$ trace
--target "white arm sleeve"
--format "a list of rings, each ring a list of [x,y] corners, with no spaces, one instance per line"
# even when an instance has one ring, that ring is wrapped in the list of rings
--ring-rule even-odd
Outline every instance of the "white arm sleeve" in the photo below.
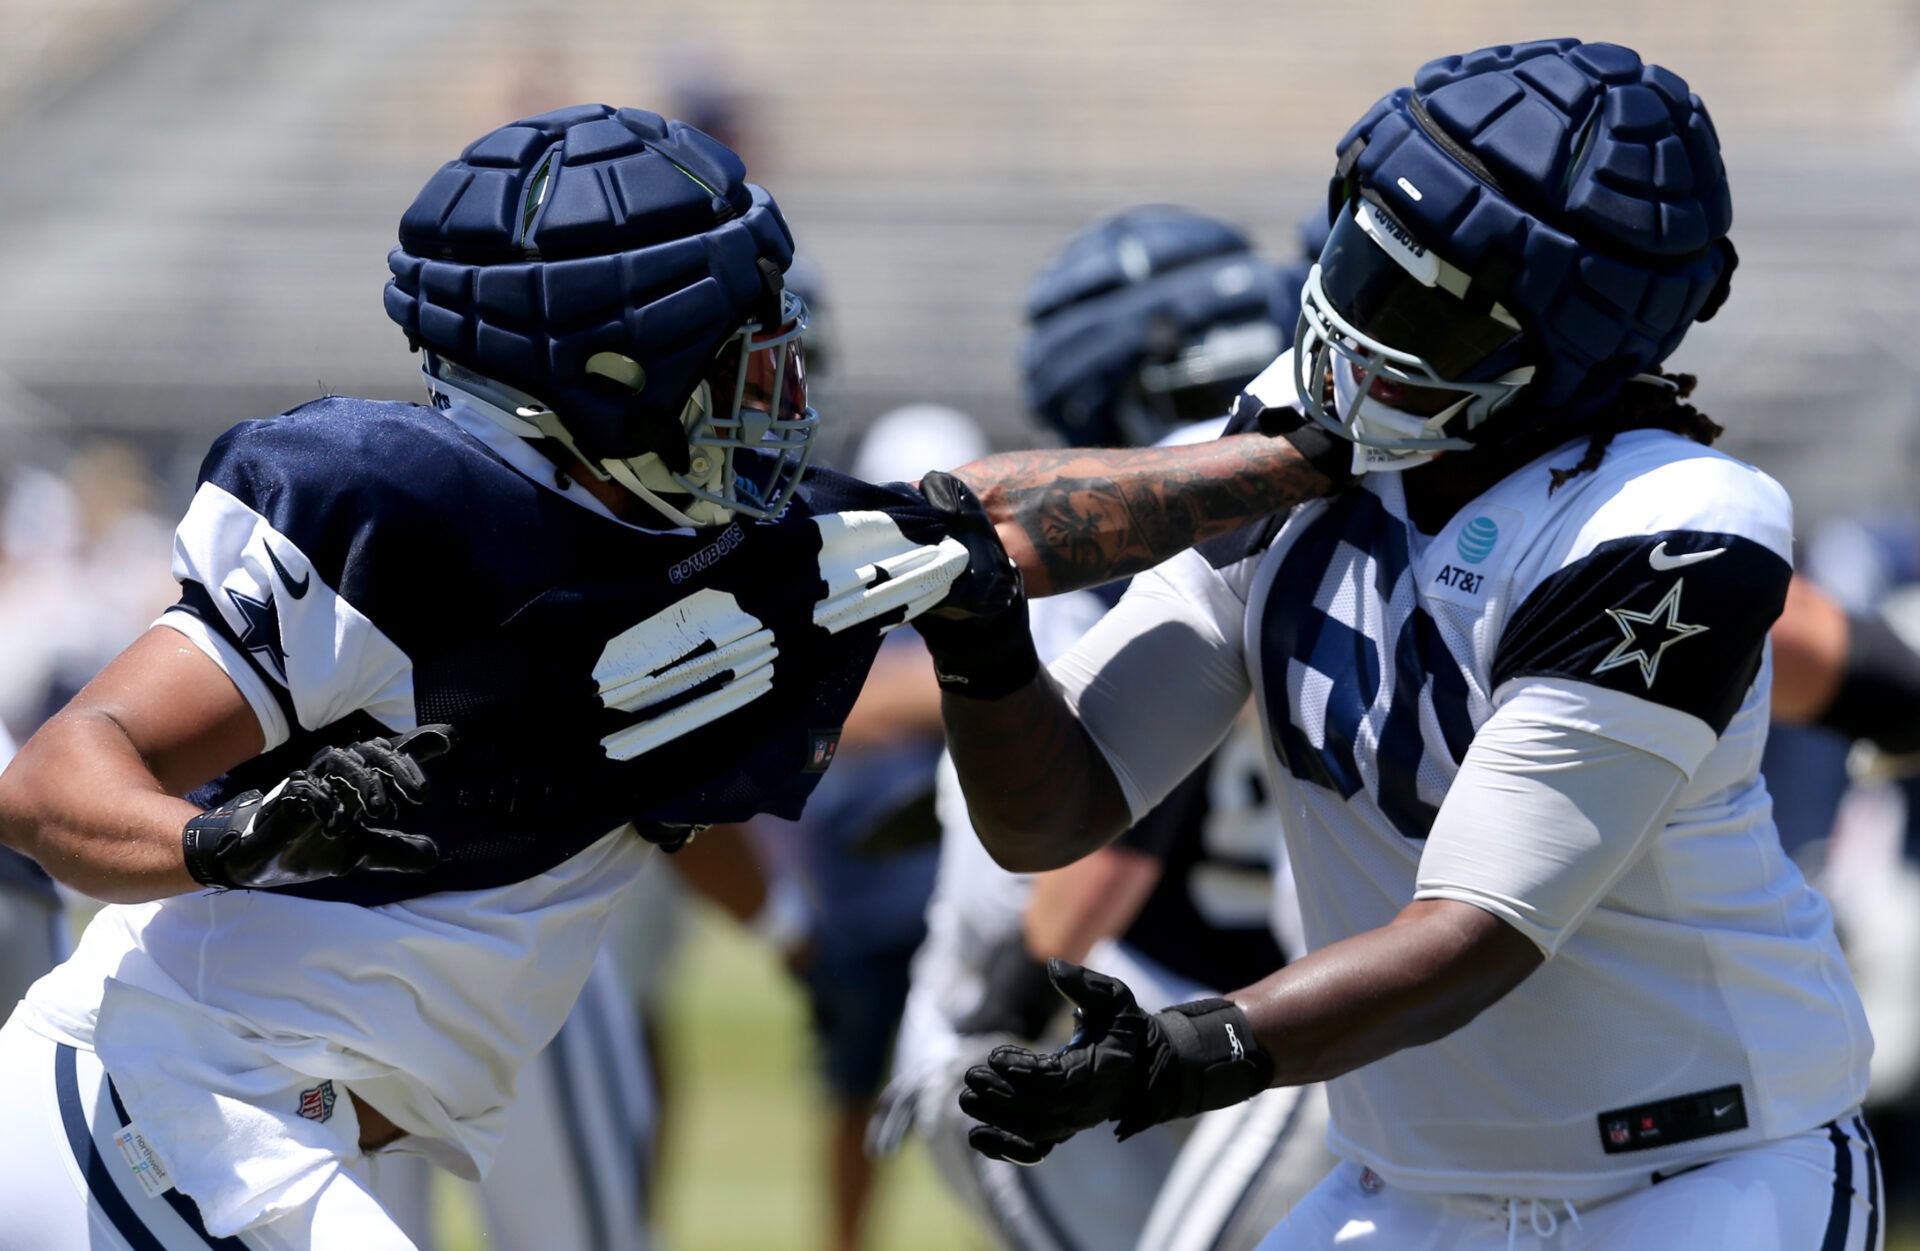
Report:
[[[1189,552],[1135,578],[1123,599],[1072,648],[1049,667],[1070,704],[1113,770],[1135,822],[1151,811],[1223,741],[1249,696],[1250,686],[1242,653],[1241,630],[1245,608],[1231,587],[1198,553]]]
[[[1457,899],[1496,914],[1524,934],[1549,958],[1648,846],[1672,812],[1686,778],[1679,766],[1643,749],[1563,724],[1539,721],[1501,709],[1480,728],[1436,817],[1419,866],[1415,899]]]

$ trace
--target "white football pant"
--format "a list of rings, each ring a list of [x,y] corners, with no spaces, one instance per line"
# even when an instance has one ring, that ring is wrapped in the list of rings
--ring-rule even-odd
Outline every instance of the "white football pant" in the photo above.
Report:
[[[1569,1204],[1556,1201],[1422,1193],[1393,1187],[1357,1164],[1341,1163],[1260,1246],[1259,1251],[1594,1251],[1883,1251],[1882,1184],[1875,1150],[1861,1117],[1851,1113],[1829,1126],[1742,1150],[1609,1199]]]
[[[295,1212],[227,1239],[207,1234],[192,1203],[171,1188],[153,1195],[142,1185],[137,1156],[114,1141],[128,1121],[94,1053],[44,1039],[14,1019],[0,1030],[0,1133],[0,1251],[417,1251],[367,1190],[359,1163],[347,1163],[310,1204]]]

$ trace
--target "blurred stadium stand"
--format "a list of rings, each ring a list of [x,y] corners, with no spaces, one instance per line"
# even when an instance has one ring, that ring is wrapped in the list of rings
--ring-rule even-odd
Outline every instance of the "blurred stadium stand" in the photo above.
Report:
[[[1920,340],[1920,9],[1902,0],[1721,4],[1619,0],[1599,22],[1591,5],[1494,0],[1308,5],[1264,0],[903,3],[857,0],[622,3],[606,0],[338,0],[297,6],[226,0],[0,0],[0,204],[0,456],[29,459],[43,434],[88,430],[128,433],[151,447],[180,433],[193,445],[236,419],[278,411],[326,389],[407,398],[419,393],[411,362],[378,305],[396,217],[429,171],[467,139],[514,116],[589,97],[668,110],[694,86],[734,100],[739,141],[833,284],[842,360],[830,417],[851,426],[899,402],[934,398],[976,412],[1003,442],[1020,438],[1013,358],[1025,280],[1068,231],[1096,212],[1147,199],[1183,200],[1238,218],[1282,251],[1302,210],[1322,194],[1334,140],[1371,100],[1429,56],[1507,38],[1569,33],[1620,40],[1686,73],[1712,104],[1733,168],[1742,268],[1727,312],[1692,339],[1675,364],[1704,374],[1701,405],[1731,427],[1729,443],[1788,481],[1806,518],[1905,495],[1920,436],[1920,395],[1911,346]]]

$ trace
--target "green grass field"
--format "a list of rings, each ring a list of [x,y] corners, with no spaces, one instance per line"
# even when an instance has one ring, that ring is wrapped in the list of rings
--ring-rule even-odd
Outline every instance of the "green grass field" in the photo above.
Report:
[[[665,1023],[670,1123],[660,1182],[664,1244],[668,1251],[818,1251],[827,1244],[822,1106],[810,1065],[811,1039],[800,994],[772,956],[725,922],[704,915],[684,945]],[[916,1145],[884,1166],[867,1244],[873,1251],[974,1251],[985,1246],[947,1196]],[[487,1243],[465,1186],[442,1176],[437,1197],[438,1217],[449,1251],[485,1251]]]
[[[707,919],[692,934],[674,985],[666,1049],[672,1077],[670,1137],[664,1158],[662,1217],[671,1251],[814,1251],[826,1242],[824,1110],[810,1065],[810,1038],[801,997],[771,955],[723,923]],[[889,1163],[879,1179],[880,1200],[867,1244],[876,1251],[964,1251],[979,1244],[917,1149]]]

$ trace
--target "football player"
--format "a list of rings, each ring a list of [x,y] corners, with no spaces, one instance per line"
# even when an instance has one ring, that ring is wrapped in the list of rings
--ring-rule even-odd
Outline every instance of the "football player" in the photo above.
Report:
[[[1156,1008],[1253,980],[1283,961],[1270,924],[1280,827],[1266,791],[1257,726],[1249,724],[1115,844],[1066,869],[1031,880],[996,867],[980,847],[949,769],[943,771],[941,867],[896,1059],[898,1073],[876,1141],[888,1146],[910,1116],[949,1188],[1004,1248],[1130,1247],[1161,1251],[1250,1247],[1332,1164],[1320,1143],[1324,1103],[1317,1086],[1289,1089],[1204,1119],[1189,1138],[1186,1126],[1161,1128],[1119,1145],[1099,1138],[1078,1139],[1039,1169],[983,1159],[965,1148],[968,1123],[953,1103],[962,1070],[992,1036],[1038,1038],[1060,1010],[1040,956],[1065,955],[1120,973]],[[1106,218],[1077,233],[1036,278],[1026,307],[1030,330],[1022,357],[1030,409],[1071,446],[1214,438],[1234,397],[1279,352],[1294,323],[1303,275],[1263,259],[1237,227],[1185,208],[1145,205]],[[1036,646],[1046,659],[1065,651],[1114,603],[1121,585],[1039,601],[1030,615]]]
[[[994,656],[965,646],[972,617],[1009,600],[1017,573],[1045,593],[1136,572],[1185,545],[1331,488],[1324,446],[1258,435],[1191,450],[998,456],[912,487],[874,487],[806,468],[818,417],[808,405],[800,343],[806,309],[782,287],[792,241],[777,206],[730,151],[696,130],[638,110],[587,105],[532,117],[484,135],[434,175],[402,219],[385,308],[421,353],[431,406],[331,397],[228,431],[211,449],[173,551],[182,599],[33,736],[0,781],[0,837],[79,890],[114,902],[0,1029],[0,1251],[73,1251],[109,1240],[137,1248],[403,1248],[409,1245],[365,1188],[364,1154],[385,1149],[423,1154],[467,1177],[486,1172],[522,1065],[553,1037],[586,978],[609,910],[654,845],[680,846],[705,824],[800,812],[886,628],[937,608],[953,655],[948,679],[993,694]]]
[[[1042,870],[1083,855],[1160,801],[1228,730],[1249,692],[1260,702],[1311,954],[1231,995],[1146,1014],[1121,982],[1062,962],[1052,976],[1082,1014],[1079,1038],[1058,1056],[1005,1047],[966,1076],[974,1146],[997,1158],[1034,1161],[1074,1133],[1112,1120],[1123,1137],[1281,1085],[1328,1080],[1337,1167],[1266,1240],[1264,1248],[1864,1248],[1878,1243],[1881,1191],[1873,1144],[1859,1115],[1872,1043],[1825,904],[1779,848],[1759,767],[1771,682],[1767,638],[1790,580],[1791,508],[1777,483],[1708,446],[1719,429],[1685,401],[1693,381],[1658,372],[1691,324],[1718,310],[1734,270],[1729,187],[1707,111],[1681,78],[1621,47],[1558,38],[1434,60],[1368,111],[1341,142],[1330,196],[1331,235],[1308,281],[1294,350],[1249,386],[1238,416],[1272,431],[1304,424],[1351,442],[1355,487],[1138,576],[1121,604],[1048,673],[1006,641],[1000,699],[947,695],[949,739],[982,840],[1008,866]]]

